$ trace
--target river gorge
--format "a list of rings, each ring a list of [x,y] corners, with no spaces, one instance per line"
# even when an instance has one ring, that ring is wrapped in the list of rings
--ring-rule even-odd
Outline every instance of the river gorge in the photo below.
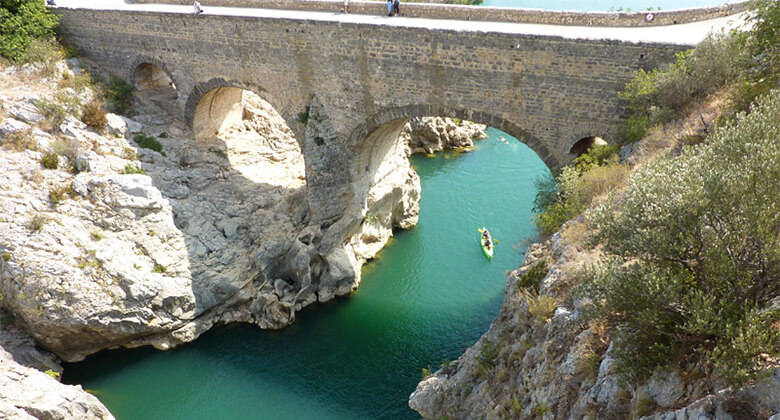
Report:
[[[485,331],[502,304],[506,269],[522,263],[525,240],[536,237],[530,216],[536,178],[550,173],[534,152],[512,138],[500,141],[505,134],[488,128],[488,139],[476,141],[476,150],[468,152],[443,152],[433,156],[415,155],[411,161],[422,182],[419,223],[414,229],[398,231],[378,257],[364,266],[361,287],[350,296],[303,310],[292,325],[280,331],[263,331],[251,326],[234,325],[216,328],[194,342],[166,353],[147,349],[111,351],[92,356],[84,362],[66,366],[64,381],[82,384],[101,399],[117,418],[127,419],[155,417],[173,419],[245,418],[261,412],[264,418],[384,418],[391,419],[419,417],[407,405],[408,396],[419,381],[422,368],[431,367],[436,370],[445,359],[455,359]],[[486,261],[477,243],[480,226],[488,226],[499,241],[493,261]]]

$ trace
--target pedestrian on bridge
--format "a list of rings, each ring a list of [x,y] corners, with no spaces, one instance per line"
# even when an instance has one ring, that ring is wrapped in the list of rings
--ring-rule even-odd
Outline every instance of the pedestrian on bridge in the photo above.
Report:
[[[348,14],[348,10],[349,0],[344,0],[343,8],[343,12],[344,14]]]
[[[195,10],[195,14],[199,14],[204,12],[203,11],[199,2],[195,0],[193,5]]]
[[[393,3],[391,2],[394,0],[387,0],[388,14],[388,16],[392,16]]]
[[[393,14],[396,15],[400,15],[399,7],[400,3],[400,0],[394,0],[393,5]]]

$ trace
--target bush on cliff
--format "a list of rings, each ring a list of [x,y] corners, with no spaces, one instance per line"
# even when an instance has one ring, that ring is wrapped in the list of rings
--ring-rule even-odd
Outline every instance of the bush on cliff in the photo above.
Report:
[[[609,321],[615,326],[614,341],[618,365],[629,378],[645,377],[659,367],[684,366],[693,361],[705,374],[718,373],[733,385],[740,385],[756,377],[762,366],[780,355],[780,311],[771,304],[780,294],[780,192],[776,182],[780,177],[780,91],[773,91],[770,96],[763,98],[749,115],[741,114],[736,121],[717,130],[706,143],[684,149],[679,157],[657,160],[635,173],[630,180],[630,188],[620,200],[610,199],[590,215],[596,235],[609,259],[587,271],[584,282],[577,288],[575,295],[587,297],[593,302],[591,316]]]
[[[28,52],[36,40],[44,40],[52,38],[54,34],[54,29],[57,25],[57,18],[46,9],[42,0],[0,0],[0,55],[15,63],[33,60],[34,57],[28,57]]]
[[[623,182],[627,173],[625,166],[619,163],[616,155],[618,147],[607,145],[593,147],[576,159],[570,166],[564,167],[554,179],[544,178],[535,181],[538,192],[534,201],[534,220],[539,231],[546,236],[552,235],[562,224],[578,215],[591,205],[593,198],[604,193]]]

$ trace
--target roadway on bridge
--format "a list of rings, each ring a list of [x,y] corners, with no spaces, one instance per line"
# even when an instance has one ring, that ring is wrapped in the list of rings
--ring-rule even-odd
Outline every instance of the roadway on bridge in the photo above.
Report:
[[[642,42],[684,45],[695,45],[702,40],[711,32],[736,27],[744,22],[744,13],[722,18],[684,24],[648,27],[601,27],[534,24],[418,18],[378,15],[344,14],[338,11],[328,12],[250,8],[214,7],[204,6],[202,16],[214,15],[305,20],[351,24],[360,24],[432,29],[548,36],[557,36],[569,39],[606,39],[630,42]],[[191,5],[142,4],[132,4],[119,0],[57,0],[57,7],[114,10],[124,10],[190,14],[195,10]]]

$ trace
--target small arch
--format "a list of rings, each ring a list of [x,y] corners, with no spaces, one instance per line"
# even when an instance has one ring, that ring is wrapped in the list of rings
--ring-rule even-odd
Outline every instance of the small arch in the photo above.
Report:
[[[137,94],[156,104],[162,108],[168,110],[172,109],[179,96],[174,82],[169,73],[162,67],[155,62],[147,61],[141,61],[136,63],[131,79],[136,89]]]
[[[577,157],[587,152],[591,148],[595,146],[605,145],[609,144],[600,137],[596,136],[588,136],[590,137],[585,137],[579,140],[570,148],[569,153]]]

